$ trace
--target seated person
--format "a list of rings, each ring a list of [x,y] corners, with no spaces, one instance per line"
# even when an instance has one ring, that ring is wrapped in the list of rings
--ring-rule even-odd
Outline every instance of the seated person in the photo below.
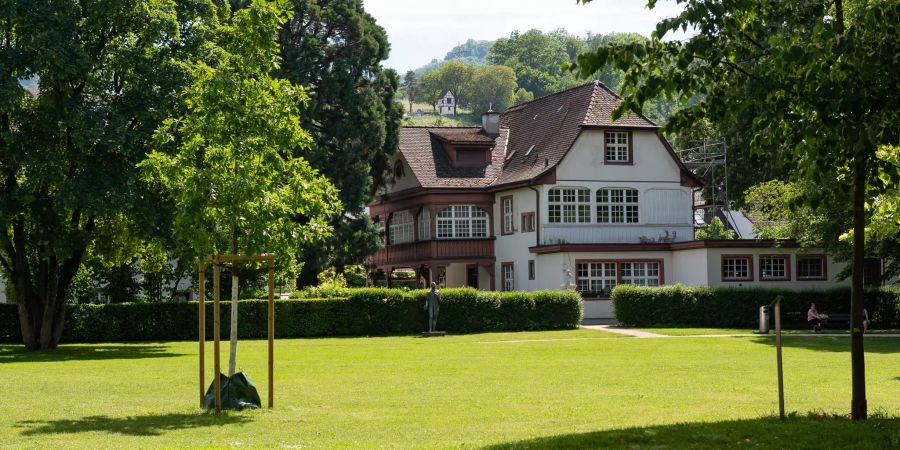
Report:
[[[822,321],[820,316],[816,308],[815,303],[811,303],[809,309],[807,313],[807,320],[809,324],[813,327],[813,332],[820,332],[822,329]]]

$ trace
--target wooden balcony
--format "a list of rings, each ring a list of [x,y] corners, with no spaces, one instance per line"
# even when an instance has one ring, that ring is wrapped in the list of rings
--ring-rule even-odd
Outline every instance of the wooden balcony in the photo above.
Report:
[[[389,245],[375,253],[372,258],[372,263],[378,267],[391,266],[398,266],[415,267],[419,265],[444,261],[465,260],[489,260],[494,258],[494,237],[487,238],[467,239],[440,239]]]

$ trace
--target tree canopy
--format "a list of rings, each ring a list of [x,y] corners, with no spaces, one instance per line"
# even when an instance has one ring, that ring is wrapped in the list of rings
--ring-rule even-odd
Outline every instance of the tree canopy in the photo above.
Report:
[[[504,66],[487,65],[476,68],[466,92],[467,103],[476,116],[489,110],[502,111],[509,107],[514,105],[516,98],[515,94],[517,87],[515,73],[511,68]]]
[[[183,94],[187,104],[186,112],[179,117],[166,119],[154,137],[156,148],[141,165],[149,181],[162,185],[175,207],[174,225],[177,237],[188,244],[200,255],[230,253],[254,254],[275,253],[281,266],[288,269],[297,266],[297,242],[310,242],[329,233],[327,218],[341,209],[337,189],[296,153],[308,152],[311,142],[309,134],[300,127],[299,109],[308,98],[305,90],[284,79],[272,78],[270,74],[277,68],[278,45],[272,37],[287,17],[282,3],[257,0],[250,7],[235,12],[232,21],[222,24],[214,44],[205,47],[209,56],[192,67],[193,81]]]
[[[399,137],[403,108],[394,98],[400,84],[398,75],[392,70],[384,70],[380,64],[388,56],[389,46],[385,32],[364,9],[362,0],[336,0],[325,2],[314,0],[290,0],[292,14],[279,33],[283,63],[278,75],[298,85],[310,87],[308,100],[301,108],[301,124],[312,136],[313,144],[305,156],[311,166],[329,178],[339,190],[344,212],[330,220],[334,230],[333,237],[306,244],[302,249],[306,263],[301,274],[300,285],[315,284],[318,272],[328,265],[336,265],[339,270],[345,265],[358,262],[379,248],[377,228],[364,213],[364,209],[378,188],[384,185],[389,157],[399,148]]]
[[[861,2],[845,17],[842,1],[822,0],[783,1],[719,0],[683,0],[684,11],[676,17],[661,21],[649,42],[612,44],[578,56],[576,67],[586,77],[609,64],[625,72],[622,90],[625,99],[612,117],[617,118],[626,110],[640,112],[647,100],[663,96],[685,104],[665,125],[668,130],[684,130],[705,119],[716,123],[745,121],[750,124],[750,150],[773,157],[796,160],[795,176],[815,182],[820,188],[803,200],[811,204],[827,202],[853,214],[852,350],[853,386],[852,416],[858,420],[866,416],[865,389],[861,318],[866,217],[865,205],[900,181],[900,168],[879,156],[878,149],[897,144],[900,133],[900,97],[896,74],[900,72],[900,59],[884,56],[900,54],[900,42],[895,38],[900,24],[900,2],[893,0]],[[697,34],[686,40],[665,40],[667,34],[689,28],[697,30]],[[688,106],[687,101],[700,95],[700,100]],[[843,202],[851,192],[853,202]]]
[[[188,63],[199,57],[224,8],[218,2],[201,0],[191,2],[111,0],[98,7],[78,1],[9,1],[0,6],[0,26],[5,31],[0,46],[0,179],[3,185],[0,201],[0,264],[14,288],[23,336],[27,349],[55,348],[63,331],[66,298],[89,247],[99,254],[118,251],[114,243],[125,234],[164,233],[170,213],[161,198],[141,180],[136,164],[145,158],[152,134],[166,117],[184,108],[179,94],[190,78]],[[32,90],[27,93],[18,80],[29,80]]]

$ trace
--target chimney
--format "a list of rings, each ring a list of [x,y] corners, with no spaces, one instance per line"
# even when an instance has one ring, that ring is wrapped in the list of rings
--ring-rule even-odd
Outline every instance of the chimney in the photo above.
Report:
[[[500,131],[500,113],[494,112],[491,108],[488,111],[482,114],[482,127],[486,134],[491,135],[499,135]]]

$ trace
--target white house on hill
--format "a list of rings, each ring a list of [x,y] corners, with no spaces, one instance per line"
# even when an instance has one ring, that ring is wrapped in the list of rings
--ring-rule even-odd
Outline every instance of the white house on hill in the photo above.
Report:
[[[394,179],[370,206],[371,215],[379,220],[385,231],[385,247],[372,256],[371,263],[388,277],[397,268],[413,268],[420,283],[435,281],[446,287],[469,286],[494,290],[578,289],[584,295],[586,318],[612,318],[609,291],[617,284],[658,285],[672,284],[726,286],[829,287],[844,283],[832,279],[844,266],[819,249],[802,249],[794,243],[744,239],[724,241],[694,241],[693,193],[705,184],[683,164],[653,122],[638,115],[626,115],[612,123],[611,114],[621,100],[602,83],[593,82],[512,107],[502,113],[484,113],[482,127],[406,127],[402,130],[400,150],[393,158]]]
[[[441,94],[435,104],[436,110],[440,115],[449,116],[456,116],[457,106],[455,97],[451,91],[447,90]]]

